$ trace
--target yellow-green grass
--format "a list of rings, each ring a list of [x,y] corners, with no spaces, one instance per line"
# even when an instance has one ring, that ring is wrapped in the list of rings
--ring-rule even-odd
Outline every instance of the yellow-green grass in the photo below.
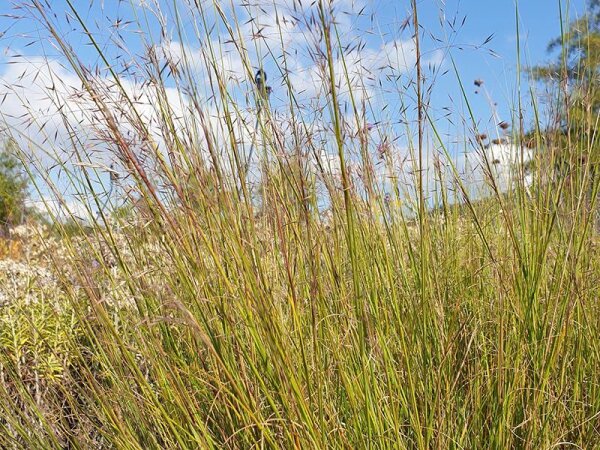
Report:
[[[48,253],[65,308],[45,309],[39,301],[40,317],[12,309],[0,314],[0,337],[11,342],[0,353],[0,447],[5,448],[113,448],[117,449],[276,448],[457,448],[598,448],[600,444],[600,244],[597,225],[598,167],[578,156],[597,151],[597,137],[532,132],[545,151],[537,152],[533,185],[525,185],[517,167],[514,187],[505,193],[497,185],[482,149],[488,197],[476,199],[451,165],[436,208],[431,208],[422,176],[423,152],[429,140],[446,151],[419,87],[415,137],[411,142],[415,189],[412,196],[388,186],[371,173],[375,150],[360,134],[368,107],[350,93],[347,100],[359,132],[350,140],[334,83],[328,83],[329,134],[340,168],[335,174],[322,167],[314,118],[298,112],[293,87],[288,85],[290,128],[283,133],[267,107],[258,119],[261,160],[253,182],[246,175],[244,148],[237,139],[243,110],[214,64],[214,90],[227,133],[216,136],[199,106],[183,128],[175,124],[158,60],[146,66],[156,94],[156,113],[167,143],[157,144],[117,73],[113,73],[123,110],[104,96],[103,85],[81,67],[78,56],[55,26],[48,7],[34,1],[33,11],[83,81],[83,90],[95,104],[107,144],[129,176],[136,200],[117,213],[98,196],[93,199],[101,211],[90,215],[92,228],[75,233],[71,222],[60,242],[65,254]],[[333,57],[343,45],[324,1],[310,23],[322,32],[323,69],[331,81],[339,76]],[[85,194],[93,194],[94,173],[64,164],[64,171]],[[193,102],[202,96],[190,90],[192,69],[184,61],[175,86]],[[124,119],[141,139],[144,161],[119,126]],[[81,164],[92,161],[84,144],[73,138],[71,150]],[[553,176],[557,154],[572,163],[566,176]],[[10,337],[24,336],[40,334],[48,345],[20,344]],[[222,19],[236,40],[240,24],[223,14]],[[86,22],[72,6],[73,26],[86,30]],[[101,58],[108,58],[91,33],[86,36]],[[31,177],[43,170],[41,161],[30,161]],[[193,9],[198,24],[206,19],[204,8]],[[217,60],[218,47],[204,52],[209,62]],[[425,82],[417,72],[416,87]],[[46,156],[62,159],[50,149]],[[598,121],[590,112],[591,128]],[[210,10],[220,13],[219,1]]]

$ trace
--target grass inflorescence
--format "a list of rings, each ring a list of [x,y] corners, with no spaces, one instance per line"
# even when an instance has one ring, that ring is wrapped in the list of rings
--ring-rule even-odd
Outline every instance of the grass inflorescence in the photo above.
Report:
[[[596,448],[600,439],[600,238],[598,232],[598,171],[594,108],[583,119],[591,133],[563,133],[536,120],[528,135],[517,114],[511,125],[502,121],[490,139],[510,139],[521,156],[511,161],[508,179],[497,175],[501,158],[491,154],[475,117],[450,49],[445,64],[457,77],[466,112],[461,127],[473,134],[468,143],[481,167],[483,182],[475,189],[464,176],[435,117],[429,85],[439,69],[427,68],[419,43],[402,54],[412,65],[405,75],[388,78],[385,95],[396,95],[397,118],[378,110],[367,78],[357,78],[356,59],[338,28],[335,7],[325,0],[294,12],[270,5],[270,27],[251,29],[219,1],[185,2],[144,2],[121,33],[119,23],[103,42],[76,3],[68,0],[64,4],[68,25],[95,55],[91,66],[75,49],[63,21],[46,2],[32,1],[20,7],[43,28],[80,86],[56,112],[68,137],[67,149],[31,140],[22,154],[36,187],[70,210],[60,192],[65,183],[83,199],[88,222],[54,217],[53,239],[37,234],[56,294],[52,298],[36,280],[11,307],[0,306],[0,447],[5,448],[182,448],[466,448]],[[293,82],[293,57],[284,36],[286,11],[299,24],[306,54],[313,59],[322,88],[308,100]],[[254,89],[259,57],[269,61],[273,94]],[[403,31],[422,37],[417,13],[420,3],[413,0]],[[400,123],[407,145],[402,155],[393,138]],[[164,28],[160,38],[145,28],[155,20]],[[229,70],[231,54],[240,61],[236,79]],[[49,164],[61,168],[60,182],[50,176]],[[557,111],[569,93],[558,88]],[[216,39],[213,28],[223,31],[225,38]],[[260,11],[248,4],[248,15]]]

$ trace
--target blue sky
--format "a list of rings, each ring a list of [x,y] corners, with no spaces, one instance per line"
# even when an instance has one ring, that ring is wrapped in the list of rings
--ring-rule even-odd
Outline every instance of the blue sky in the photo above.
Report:
[[[546,50],[549,41],[560,33],[559,0],[498,0],[494,1],[484,0],[422,0],[418,2],[421,25],[426,30],[424,46],[426,51],[432,51],[445,45],[426,38],[430,33],[444,40],[444,32],[440,27],[440,14],[445,13],[447,21],[456,20],[457,35],[452,38],[455,48],[453,52],[464,80],[480,78],[485,80],[489,90],[500,100],[511,90],[516,74],[516,7],[519,11],[524,64],[535,64],[550,60]],[[0,74],[8,63],[7,54],[16,53],[31,56],[45,55],[50,57],[58,55],[44,38],[45,32],[21,10],[14,7],[20,2],[9,0],[0,5],[0,48],[3,54]],[[358,11],[364,3],[366,7],[362,18],[351,17],[357,32],[373,29],[367,14],[373,14],[384,39],[392,38],[402,21],[408,17],[410,2],[406,0],[344,0],[338,9],[345,16],[350,16]],[[83,1],[77,0],[75,4],[91,29],[107,27],[120,16],[123,20],[134,19],[129,1],[107,0]],[[94,60],[94,51],[85,42],[84,36],[70,40],[80,55],[87,55],[90,62]],[[563,4],[563,9],[567,3],[572,17],[584,12],[584,0],[572,0]],[[55,0],[50,3],[57,16],[62,17],[67,8],[64,0]],[[484,48],[476,49],[469,46],[479,46],[491,34],[493,38]],[[151,20],[149,29],[159,36],[159,29]],[[133,51],[140,49],[133,38],[129,43]],[[499,57],[491,57],[485,49],[493,49]],[[371,37],[365,35],[364,39],[380,40],[380,36]],[[238,13],[244,19],[244,13],[240,7]],[[270,0],[263,0],[268,5]],[[223,1],[226,6],[230,1]]]
[[[421,25],[425,31],[423,45],[425,52],[432,52],[445,46],[444,42],[435,42],[429,35],[445,40],[450,27],[440,28],[440,15],[445,13],[447,21],[455,21],[457,33],[452,38],[454,48],[452,52],[464,82],[471,88],[472,80],[483,79],[490,94],[503,110],[512,100],[516,77],[517,32],[515,12],[517,7],[519,14],[523,65],[533,65],[545,62],[551,58],[546,51],[548,42],[560,33],[559,2],[554,0],[495,0],[422,0],[418,2]],[[344,37],[350,41],[363,32],[363,38],[374,43],[399,36],[397,30],[404,19],[408,17],[410,4],[409,0],[343,0],[338,8],[340,16],[351,17],[354,29]],[[21,10],[15,7],[19,1],[4,1],[0,7],[0,75],[5,71],[11,59],[6,56],[16,53],[29,56],[60,57],[45,38],[45,31]],[[76,0],[75,4],[91,29],[106,29],[119,18],[125,21],[135,18],[129,1],[101,0],[90,1]],[[436,93],[441,104],[447,95],[457,95],[454,74],[438,78]],[[70,42],[84,59],[91,63],[97,60],[94,51],[85,42],[85,37],[71,33]],[[573,0],[561,3],[569,5],[570,13],[573,17],[584,12],[584,0]],[[488,106],[483,96],[473,96],[474,107],[483,117]],[[55,14],[60,18],[68,8],[64,0],[55,0],[51,2]],[[133,52],[140,50],[139,42],[132,33],[132,39],[127,41]],[[150,20],[148,29],[158,38],[159,34],[158,24]],[[366,5],[363,17],[351,16]],[[476,49],[491,35],[492,39],[485,47]],[[244,8],[238,8],[238,14],[241,19],[245,18]],[[376,27],[372,26],[369,14],[374,14]],[[375,36],[366,35],[367,30],[375,30]],[[168,14],[174,11],[168,7],[163,10]],[[493,50],[497,56],[491,56],[487,49]],[[230,2],[222,1],[225,9]],[[407,39],[409,30],[401,36]],[[249,1],[253,5],[261,1]],[[268,5],[271,1],[261,0]],[[165,6],[172,2],[162,2]],[[140,10],[137,17],[142,18]]]
[[[554,0],[521,0],[517,4],[512,0],[422,0],[418,2],[422,36],[423,60],[437,69],[431,93],[431,114],[437,120],[440,131],[450,141],[458,142],[471,132],[469,123],[461,124],[467,114],[449,56],[453,56],[479,128],[493,134],[498,119],[510,121],[517,104],[517,37],[516,12],[518,8],[522,65],[530,66],[550,61],[553,57],[546,52],[549,41],[560,34],[559,2]],[[413,67],[410,26],[403,30],[402,25],[409,16],[410,2],[406,0],[334,0],[342,47],[364,44],[364,50],[355,54],[349,53],[346,61],[361,77],[376,71],[372,83],[382,80],[382,89],[365,88],[365,98],[373,96],[372,119],[394,121],[403,101],[393,90],[406,88],[408,108],[412,108],[409,75]],[[89,29],[96,37],[114,67],[122,68],[128,57],[142,53],[144,46],[142,35],[136,31],[141,26],[146,40],[176,53],[182,45],[200,60],[200,50],[206,42],[205,25],[181,9],[184,37],[180,36],[175,25],[173,1],[155,0],[101,0],[91,1],[75,0],[75,4]],[[74,84],[77,79],[68,69],[59,67],[66,62],[53,47],[44,29],[25,11],[14,6],[20,2],[5,1],[0,8],[0,100],[5,96],[0,112],[8,124],[27,135],[31,130],[23,125],[25,115],[52,116],[52,111],[42,99],[43,93],[33,86],[39,81],[34,75],[47,60],[63,82]],[[306,101],[320,97],[318,89],[311,87],[311,78],[316,77],[314,63],[309,56],[306,27],[287,27],[286,47],[297,50],[290,59],[292,84],[300,93],[306,92]],[[260,30],[277,42],[278,34],[273,31],[273,0],[235,1],[233,9],[230,1],[218,2],[229,20],[236,16],[244,31],[251,34]],[[220,41],[226,55],[221,61],[226,72],[238,77],[231,93],[242,102],[248,86],[242,63],[226,42],[228,35],[214,8],[207,8],[207,26],[216,25],[209,39]],[[67,20],[67,3],[63,0],[53,0],[52,4],[53,20],[86,65],[104,67],[80,30],[75,30],[73,17]],[[255,67],[262,63],[271,76],[270,81],[274,88],[273,108],[285,110],[287,103],[283,81],[271,59],[263,56],[267,46],[260,44],[250,52],[251,64]],[[139,4],[151,5],[153,1],[160,3],[164,19],[164,27]],[[285,5],[277,10],[289,19],[300,15],[293,10],[298,0],[274,0]],[[528,80],[523,76],[523,103],[527,127],[531,122],[532,110],[527,100]],[[584,0],[573,0],[568,5],[569,14],[574,17],[584,12]],[[119,32],[128,48],[126,53],[110,43]],[[194,78],[202,90],[203,74],[200,69]],[[425,70],[428,87],[435,72]],[[132,86],[141,80],[129,71]],[[473,85],[476,78],[485,81],[481,89]],[[303,0],[304,8],[310,12],[309,0]],[[60,121],[56,121],[57,135],[60,136]],[[370,72],[355,68],[364,64]],[[398,75],[398,81],[389,81],[391,75]],[[16,85],[19,92],[17,97],[12,91]],[[391,69],[378,69],[389,63]],[[24,109],[18,103],[29,103]],[[197,29],[204,37],[195,36]]]

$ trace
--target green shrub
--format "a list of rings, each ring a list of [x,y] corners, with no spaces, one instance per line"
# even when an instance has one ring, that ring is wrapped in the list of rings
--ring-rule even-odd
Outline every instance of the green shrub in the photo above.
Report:
[[[16,144],[10,140],[5,143],[4,149],[0,151],[0,234],[6,234],[9,227],[19,224],[23,221],[27,209],[25,203],[28,191],[28,179],[23,170],[22,162],[16,157],[14,150]]]

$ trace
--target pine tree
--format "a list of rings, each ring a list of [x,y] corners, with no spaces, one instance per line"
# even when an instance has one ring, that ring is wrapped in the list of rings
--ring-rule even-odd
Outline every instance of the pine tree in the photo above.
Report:
[[[539,80],[544,80],[553,82],[560,86],[568,100],[560,110],[559,123],[564,132],[573,132],[586,135],[595,131],[595,122],[600,112],[600,92],[598,88],[600,76],[600,0],[589,0],[586,15],[572,22],[562,36],[552,41],[547,49],[551,52],[559,51],[555,62],[544,66],[535,67],[532,74]]]
[[[532,74],[537,80],[550,82],[558,89],[560,101],[554,104],[555,124],[551,129],[543,130],[539,135],[544,142],[543,146],[547,151],[542,154],[551,168],[552,182],[564,186],[561,202],[568,208],[580,202],[583,192],[588,213],[595,217],[596,227],[600,230],[600,216],[597,208],[600,177],[600,144],[597,131],[600,108],[600,93],[599,89],[600,73],[600,0],[588,0],[586,14],[570,23],[560,37],[552,41],[547,49],[556,55],[555,61],[545,66],[534,67]]]

